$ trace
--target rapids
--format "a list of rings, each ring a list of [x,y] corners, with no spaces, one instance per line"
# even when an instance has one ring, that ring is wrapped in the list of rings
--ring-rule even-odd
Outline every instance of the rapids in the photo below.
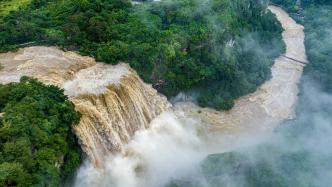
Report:
[[[80,123],[74,126],[74,131],[84,152],[86,153],[90,161],[96,166],[101,166],[103,162],[104,156],[108,155],[113,152],[122,152],[123,145],[127,143],[137,130],[148,128],[151,120],[164,111],[171,107],[171,105],[164,96],[159,95],[151,86],[144,83],[139,77],[136,72],[129,67],[129,65],[122,63],[114,66],[101,63],[96,63],[92,58],[84,57],[72,52],[65,52],[53,47],[30,47],[21,49],[17,52],[11,53],[0,54],[0,83],[4,84],[12,82],[18,82],[22,76],[30,76],[36,78],[46,84],[56,85],[64,89],[65,93],[75,105],[76,108],[82,115]]]
[[[61,87],[68,96],[82,116],[80,123],[74,126],[74,130],[84,151],[88,157],[84,165],[78,170],[75,186],[115,186],[120,187],[153,186],[164,186],[171,179],[185,174],[196,175],[192,172],[206,155],[216,152],[224,152],[249,143],[255,143],[259,136],[266,136],[277,125],[284,120],[294,118],[294,106],[297,100],[298,84],[305,64],[297,62],[307,62],[305,51],[303,27],[290,18],[286,12],[275,6],[268,7],[277,17],[284,29],[283,38],[286,44],[286,54],[276,59],[272,69],[272,78],[252,93],[237,100],[233,109],[226,112],[222,112],[207,108],[201,108],[190,102],[176,103],[173,108],[165,97],[159,94],[151,86],[144,83],[134,71],[127,64],[121,63],[114,66],[96,62],[91,58],[81,56],[73,52],[64,52],[54,47],[33,47],[23,48],[16,52],[0,54],[0,83],[4,84],[19,81],[20,77],[25,76],[34,77],[46,84],[52,84]]]
[[[299,91],[298,86],[307,58],[305,52],[303,26],[299,25],[280,8],[273,6],[268,7],[275,14],[284,27],[283,39],[286,44],[286,53],[275,60],[272,70],[272,78],[261,86],[253,93],[238,99],[233,109],[224,113],[208,108],[202,108],[190,102],[176,102],[172,111],[164,112],[152,121],[151,127],[137,132],[125,147],[124,153],[110,155],[104,165],[103,170],[97,170],[88,162],[83,165],[78,173],[75,186],[97,186],[136,187],[145,186],[152,187],[165,186],[173,179],[182,179],[198,178],[200,162],[209,154],[225,152],[256,144],[262,141],[272,134],[275,127],[284,120],[293,119],[295,115],[294,109]]]
[[[264,128],[268,130],[272,129],[284,119],[294,119],[294,106],[296,103],[299,91],[297,86],[300,80],[307,59],[305,51],[303,26],[298,24],[284,11],[280,8],[275,6],[269,6],[269,8],[277,17],[284,29],[283,35],[283,39],[286,45],[286,53],[275,60],[275,62],[271,69],[272,73],[272,78],[259,87],[256,92],[242,97],[235,102],[235,106],[229,111],[225,112],[221,112],[208,108],[201,108],[190,102],[177,103],[175,107],[177,112],[185,113],[185,115],[202,120],[207,123],[214,125],[214,130],[219,129],[225,129],[234,131],[246,131],[248,132],[253,129],[257,129],[258,130]],[[291,60],[290,58],[296,59],[297,61]],[[304,62],[304,64],[297,62],[298,61]]]

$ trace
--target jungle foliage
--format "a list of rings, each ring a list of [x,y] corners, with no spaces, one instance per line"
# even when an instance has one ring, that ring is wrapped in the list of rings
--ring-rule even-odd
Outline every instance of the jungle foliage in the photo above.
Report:
[[[0,51],[7,51],[23,46],[40,44],[61,46],[66,50],[79,50],[82,54],[93,56],[99,61],[115,64],[121,61],[129,63],[145,81],[150,83],[161,92],[170,97],[182,91],[187,92],[195,92],[200,105],[214,107],[218,109],[230,109],[233,105],[233,99],[253,91],[261,84],[270,77],[270,68],[275,58],[284,51],[284,45],[281,38],[281,26],[272,13],[266,10],[267,2],[254,0],[166,0],[153,2],[146,1],[133,5],[129,0],[75,0],[71,1],[45,0],[32,0],[29,6],[0,19]]]
[[[308,57],[309,63],[305,68],[304,75],[300,83],[301,92],[296,110],[297,119],[286,122],[279,127],[271,138],[265,142],[259,145],[253,146],[243,150],[226,153],[209,155],[202,163],[201,168],[204,178],[199,180],[206,186],[230,186],[263,187],[267,186],[286,187],[300,186],[309,187],[316,187],[329,186],[332,166],[331,150],[329,149],[332,135],[332,99],[332,34],[331,30],[332,26],[332,7],[331,1],[302,1],[301,7],[295,8],[296,4],[296,0],[274,0],[275,3],[279,3],[286,9],[293,10],[292,14],[294,18],[305,26],[305,44]],[[180,180],[171,182],[169,186],[176,187],[185,187],[203,186],[197,185],[200,181],[187,181]]]
[[[76,169],[81,162],[81,152],[74,135],[71,130],[72,125],[78,123],[80,116],[74,109],[73,105],[63,93],[63,91],[54,86],[46,86],[36,80],[27,77],[23,77],[19,83],[13,83],[6,85],[0,85],[0,186],[59,186],[72,177]]]
[[[327,92],[332,93],[332,38],[332,21],[332,1],[328,0],[302,0],[301,7],[300,11],[292,11],[294,19],[304,25],[306,38],[305,39],[305,43],[308,59],[310,63],[305,67],[305,71],[304,73],[308,79],[315,81],[317,85]],[[296,6],[296,0],[288,1],[290,0],[272,0],[280,3],[280,5],[288,9],[292,7]]]
[[[29,4],[30,0],[1,0],[0,3],[0,16],[5,16],[9,14],[14,11],[16,11],[21,8]]]

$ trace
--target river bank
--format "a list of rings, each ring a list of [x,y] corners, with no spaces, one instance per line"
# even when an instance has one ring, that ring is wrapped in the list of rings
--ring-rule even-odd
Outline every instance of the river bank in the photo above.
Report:
[[[282,35],[287,48],[285,54],[276,59],[272,69],[272,78],[254,92],[237,100],[233,109],[226,112],[221,112],[207,108],[201,108],[190,102],[176,103],[173,108],[169,110],[170,104],[150,86],[144,84],[132,69],[127,72],[114,77],[112,73],[117,73],[114,68],[119,68],[123,73],[123,68],[130,68],[122,64],[113,67],[109,65],[96,65],[95,61],[88,57],[83,57],[71,52],[63,52],[55,48],[43,47],[34,47],[22,49],[15,53],[0,54],[0,63],[3,68],[0,71],[0,83],[17,82],[22,75],[34,77],[47,84],[52,84],[65,88],[80,111],[83,115],[83,124],[77,134],[85,151],[90,157],[78,172],[75,186],[107,186],[112,185],[122,187],[151,186],[164,186],[170,179],[189,173],[194,170],[205,156],[212,153],[229,151],[237,147],[260,141],[259,136],[268,136],[278,124],[284,120],[294,118],[294,107],[297,101],[298,85],[305,64],[294,61],[307,62],[305,52],[303,27],[290,18],[282,9],[271,5],[269,9],[275,14],[285,30]],[[74,90],[89,90],[79,95]],[[134,85],[135,89],[126,88],[130,85]],[[98,163],[98,170],[94,162]],[[90,87],[95,89],[91,91]]]
[[[232,151],[238,148],[256,144],[262,141],[272,133],[274,128],[284,120],[295,118],[294,107],[297,101],[298,85],[305,65],[284,57],[286,56],[306,62],[303,27],[299,25],[281,9],[274,6],[268,7],[277,17],[284,27],[283,38],[287,46],[286,54],[276,59],[272,71],[272,78],[264,84],[255,92],[237,100],[234,108],[227,112],[221,112],[207,108],[201,108],[190,102],[176,103],[172,111],[165,112],[153,120],[150,128],[137,132],[133,138],[125,147],[125,152],[121,154],[110,155],[102,170],[96,170],[87,162],[81,167],[76,180],[76,186],[115,186],[119,187],[154,186],[165,186],[173,179],[180,179],[199,175],[200,163],[208,154]]]

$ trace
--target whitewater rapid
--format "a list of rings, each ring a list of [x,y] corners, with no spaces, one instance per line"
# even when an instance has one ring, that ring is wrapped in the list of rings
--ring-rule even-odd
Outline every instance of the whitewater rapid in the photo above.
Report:
[[[74,104],[76,110],[82,114],[79,124],[74,124],[73,127],[74,132],[78,138],[80,146],[92,164],[97,167],[102,167],[105,157],[115,152],[123,152],[123,148],[135,133],[136,131],[150,127],[150,122],[157,116],[171,107],[171,105],[164,96],[160,95],[152,86],[143,82],[137,74],[128,64],[120,63],[116,65],[112,65],[101,63],[97,63],[93,58],[81,56],[73,52],[65,52],[53,47],[38,46],[19,49],[17,52],[12,52],[0,54],[0,84],[5,84],[13,82],[18,82],[22,76],[28,76],[33,77],[44,83],[59,86]]]
[[[132,139],[125,147],[125,154],[110,155],[102,170],[95,170],[88,162],[83,165],[78,173],[75,186],[94,186],[137,187],[143,186],[152,187],[166,186],[170,180],[194,177],[200,175],[200,162],[209,154],[230,151],[258,143],[272,134],[274,128],[284,120],[295,118],[294,108],[296,104],[299,91],[298,86],[307,58],[305,52],[303,26],[298,24],[284,11],[280,8],[275,6],[269,6],[269,10],[274,13],[284,29],[283,38],[286,45],[286,53],[275,60],[272,70],[272,78],[261,86],[255,92],[237,100],[233,109],[229,111],[218,111],[208,108],[202,108],[191,102],[176,103],[172,111],[165,112],[153,120],[149,129],[138,131]]]
[[[199,175],[199,164],[208,154],[231,151],[240,147],[257,143],[263,140],[283,120],[295,118],[294,107],[297,101],[298,86],[304,66],[307,61],[305,52],[303,27],[290,18],[286,12],[276,6],[269,6],[269,10],[276,14],[284,29],[283,39],[286,44],[286,53],[275,60],[272,70],[272,78],[252,93],[237,100],[233,109],[226,112],[222,112],[207,108],[202,108],[190,102],[177,103],[172,107],[165,97],[160,95],[149,85],[145,84],[129,66],[123,63],[115,66],[104,64],[97,64],[93,58],[83,57],[73,52],[65,52],[53,47],[31,47],[21,49],[17,52],[0,54],[0,83],[4,84],[18,81],[24,75],[34,77],[46,84],[52,84],[61,87],[73,102],[76,108],[83,115],[80,124],[74,125],[74,130],[79,139],[81,145],[88,158],[79,170],[75,182],[75,186],[150,187],[157,187],[166,185],[171,179]]]

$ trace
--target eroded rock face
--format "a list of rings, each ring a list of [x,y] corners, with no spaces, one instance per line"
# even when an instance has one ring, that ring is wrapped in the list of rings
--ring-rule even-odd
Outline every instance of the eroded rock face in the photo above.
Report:
[[[160,95],[151,86],[144,83],[139,77],[136,72],[129,67],[129,65],[122,63],[114,66],[101,63],[96,63],[93,58],[81,56],[73,52],[65,52],[53,47],[30,47],[21,49],[17,52],[11,53],[0,54],[0,64],[2,68],[0,71],[0,84],[6,84],[12,82],[18,82],[22,76],[28,76],[36,78],[46,84],[50,84],[58,86],[64,89],[65,93],[75,105],[76,108],[82,115],[80,123],[74,126],[74,130],[84,151],[92,162],[97,166],[102,165],[103,157],[114,152],[121,152],[124,144],[128,142],[135,132],[142,129],[148,128],[151,120],[164,111],[171,107],[166,98]]]

